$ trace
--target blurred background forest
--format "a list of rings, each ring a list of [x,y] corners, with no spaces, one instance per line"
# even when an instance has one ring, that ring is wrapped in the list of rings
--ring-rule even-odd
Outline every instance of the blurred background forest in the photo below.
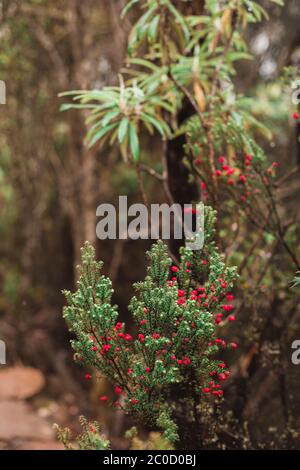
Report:
[[[63,101],[57,94],[66,90],[98,88],[118,82],[118,73],[125,59],[130,19],[118,19],[125,0],[1,0],[0,6],[0,79],[6,82],[7,103],[1,106],[0,125],[0,212],[1,253],[0,280],[0,338],[7,343],[7,365],[0,368],[0,448],[58,448],[51,427],[52,422],[70,426],[76,430],[78,414],[101,420],[115,448],[129,446],[122,436],[129,423],[118,411],[111,420],[110,411],[100,406],[97,397],[107,389],[105,383],[91,386],[84,378],[86,372],[73,363],[68,332],[61,314],[63,302],[62,289],[72,289],[76,281],[76,267],[80,258],[80,248],[87,239],[96,246],[99,257],[105,261],[104,272],[109,275],[115,286],[115,301],[120,307],[122,319],[127,320],[127,304],[132,292],[131,284],[145,275],[144,252],[150,241],[127,241],[101,242],[95,238],[96,208],[101,202],[115,202],[119,194],[127,194],[131,202],[139,200],[135,172],[123,162],[117,149],[88,150],[84,142],[86,131],[83,114],[76,111],[61,113],[59,109]],[[281,276],[282,266],[278,264],[260,287],[261,302],[250,318],[247,308],[231,334],[241,346],[236,358],[239,378],[229,390],[228,406],[249,419],[255,414],[254,433],[256,441],[271,445],[275,433],[284,433],[288,421],[294,430],[300,427],[300,405],[299,400],[300,370],[290,364],[290,346],[293,339],[300,338],[298,296],[294,296],[281,308],[296,269],[292,266],[288,274]],[[271,19],[248,29],[247,40],[256,59],[252,61],[240,61],[235,79],[238,90],[254,98],[252,113],[262,119],[273,131],[273,139],[261,141],[271,159],[279,162],[279,173],[284,174],[300,162],[299,128],[290,117],[292,88],[284,89],[277,79],[285,66],[300,65],[300,0],[288,0],[284,8],[266,4]],[[299,180],[295,175],[285,187],[283,197],[286,213],[294,219],[299,213]],[[150,139],[142,158],[159,162],[160,142]],[[165,197],[159,184],[154,179],[147,182],[153,202],[162,202]],[[299,446],[299,435],[281,437],[290,445]],[[260,323],[260,335],[250,339],[250,332]],[[292,393],[291,404],[287,405],[286,387]],[[268,251],[256,253],[257,257],[269,258]],[[237,252],[235,262],[243,262],[243,254]],[[260,346],[265,349],[264,359],[258,354]],[[230,227],[231,220],[224,221]]]

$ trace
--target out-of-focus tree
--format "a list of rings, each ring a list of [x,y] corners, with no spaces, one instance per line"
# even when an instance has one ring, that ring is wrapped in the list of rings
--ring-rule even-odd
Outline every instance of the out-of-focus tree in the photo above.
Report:
[[[95,216],[96,196],[99,192],[96,167],[97,153],[88,149],[84,142],[85,126],[82,116],[71,112],[66,122],[59,114],[59,104],[58,94],[71,86],[80,89],[96,86],[115,80],[114,68],[119,66],[123,54],[122,31],[114,20],[118,2],[113,5],[103,1],[71,1],[18,1],[2,2],[2,16],[1,29],[2,43],[0,60],[2,77],[7,83],[7,104],[1,122],[1,136],[7,156],[10,180],[13,186],[17,215],[18,232],[16,236],[22,248],[22,269],[29,277],[27,285],[35,278],[32,267],[48,248],[55,257],[55,251],[62,249],[63,245],[51,247],[51,243],[62,236],[63,231],[67,231],[63,243],[69,238],[74,255],[74,266],[78,263],[79,249],[85,239],[95,242]],[[57,225],[49,226],[51,218],[55,218]],[[45,272],[51,270],[44,265]]]

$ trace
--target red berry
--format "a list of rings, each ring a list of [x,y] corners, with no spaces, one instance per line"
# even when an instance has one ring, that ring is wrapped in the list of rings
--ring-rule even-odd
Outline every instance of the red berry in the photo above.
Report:
[[[104,353],[109,352],[109,351],[111,348],[112,347],[108,344],[104,344],[106,345],[103,345],[102,350]]]
[[[229,312],[233,310],[233,306],[231,305],[222,305],[221,308],[227,312]]]
[[[299,113],[298,112],[294,112],[293,115],[293,119],[298,120],[299,118]]]
[[[138,334],[138,337],[141,343],[142,341],[142,344],[145,340],[145,338],[143,334]]]

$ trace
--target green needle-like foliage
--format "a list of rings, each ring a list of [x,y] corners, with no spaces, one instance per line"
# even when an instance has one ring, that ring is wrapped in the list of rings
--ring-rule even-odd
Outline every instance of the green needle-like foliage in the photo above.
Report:
[[[64,445],[67,450],[73,450],[77,449],[82,450],[105,450],[109,449],[109,442],[105,438],[100,432],[100,425],[96,422],[88,422],[85,417],[81,416],[79,419],[80,424],[82,428],[82,433],[77,436],[74,441],[71,432],[69,428],[61,428],[57,425],[54,425],[54,429],[56,430],[58,438]]]
[[[117,308],[111,304],[112,288],[110,280],[101,274],[102,263],[96,261],[94,248],[87,242],[82,250],[82,263],[77,292],[65,292],[68,306],[64,308],[64,315],[71,331],[75,333],[76,339],[72,341],[76,359],[106,376],[114,387],[118,398],[113,404],[144,423],[158,426],[163,432],[163,436],[172,443],[178,439],[178,409],[200,407],[202,401],[219,400],[223,393],[221,383],[230,375],[225,363],[217,358],[221,348],[235,347],[234,343],[227,344],[217,337],[217,328],[229,320],[223,316],[233,308],[228,302],[233,284],[237,276],[235,267],[226,267],[222,260],[213,240],[214,233],[215,213],[210,207],[205,207],[205,243],[201,252],[182,247],[179,266],[173,266],[165,244],[160,241],[154,244],[148,253],[149,265],[145,280],[135,285],[136,294],[128,305],[135,324],[135,334],[127,332],[123,323],[117,321]],[[103,402],[108,401],[108,397],[99,397]]]

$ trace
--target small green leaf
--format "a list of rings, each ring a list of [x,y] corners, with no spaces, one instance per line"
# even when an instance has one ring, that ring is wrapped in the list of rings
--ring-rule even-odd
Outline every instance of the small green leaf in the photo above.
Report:
[[[130,58],[128,61],[129,64],[140,65],[150,69],[154,71],[155,72],[159,71],[161,69],[157,65],[150,61],[146,59],[140,58],[136,57],[138,58],[133,57],[135,58]]]
[[[176,20],[180,25],[185,36],[185,39],[188,40],[190,36],[189,30],[184,17],[179,13],[177,9],[171,2],[172,1],[168,1],[167,4],[167,6],[169,10],[172,14]]]
[[[118,130],[118,140],[120,144],[122,143],[126,135],[128,128],[129,123],[129,119],[127,117],[123,117],[120,123]]]
[[[118,123],[113,123],[102,128],[97,132],[95,133],[91,139],[88,144],[88,147],[91,148],[100,140],[109,132],[116,127],[117,127]]]
[[[159,15],[156,15],[151,22],[149,26],[148,33],[149,39],[154,42],[156,38],[158,26],[159,25],[160,17]]]
[[[60,106],[60,111],[63,112],[72,109],[92,109],[97,108],[97,105],[75,104],[69,103],[65,103]]]
[[[140,151],[139,146],[139,141],[135,124],[131,123],[130,122],[129,137],[129,146],[131,150],[134,160],[136,161],[138,160]]]
[[[115,109],[110,111],[103,117],[102,122],[102,126],[104,127],[108,125],[111,121],[119,115],[119,109]]]
[[[141,116],[144,121],[147,121],[154,126],[163,137],[164,137],[169,133],[168,130],[168,126],[163,122],[156,119],[155,117],[145,113],[141,113]]]
[[[123,19],[131,8],[135,5],[134,4],[138,3],[139,0],[131,0],[124,8],[121,13],[121,19]]]

